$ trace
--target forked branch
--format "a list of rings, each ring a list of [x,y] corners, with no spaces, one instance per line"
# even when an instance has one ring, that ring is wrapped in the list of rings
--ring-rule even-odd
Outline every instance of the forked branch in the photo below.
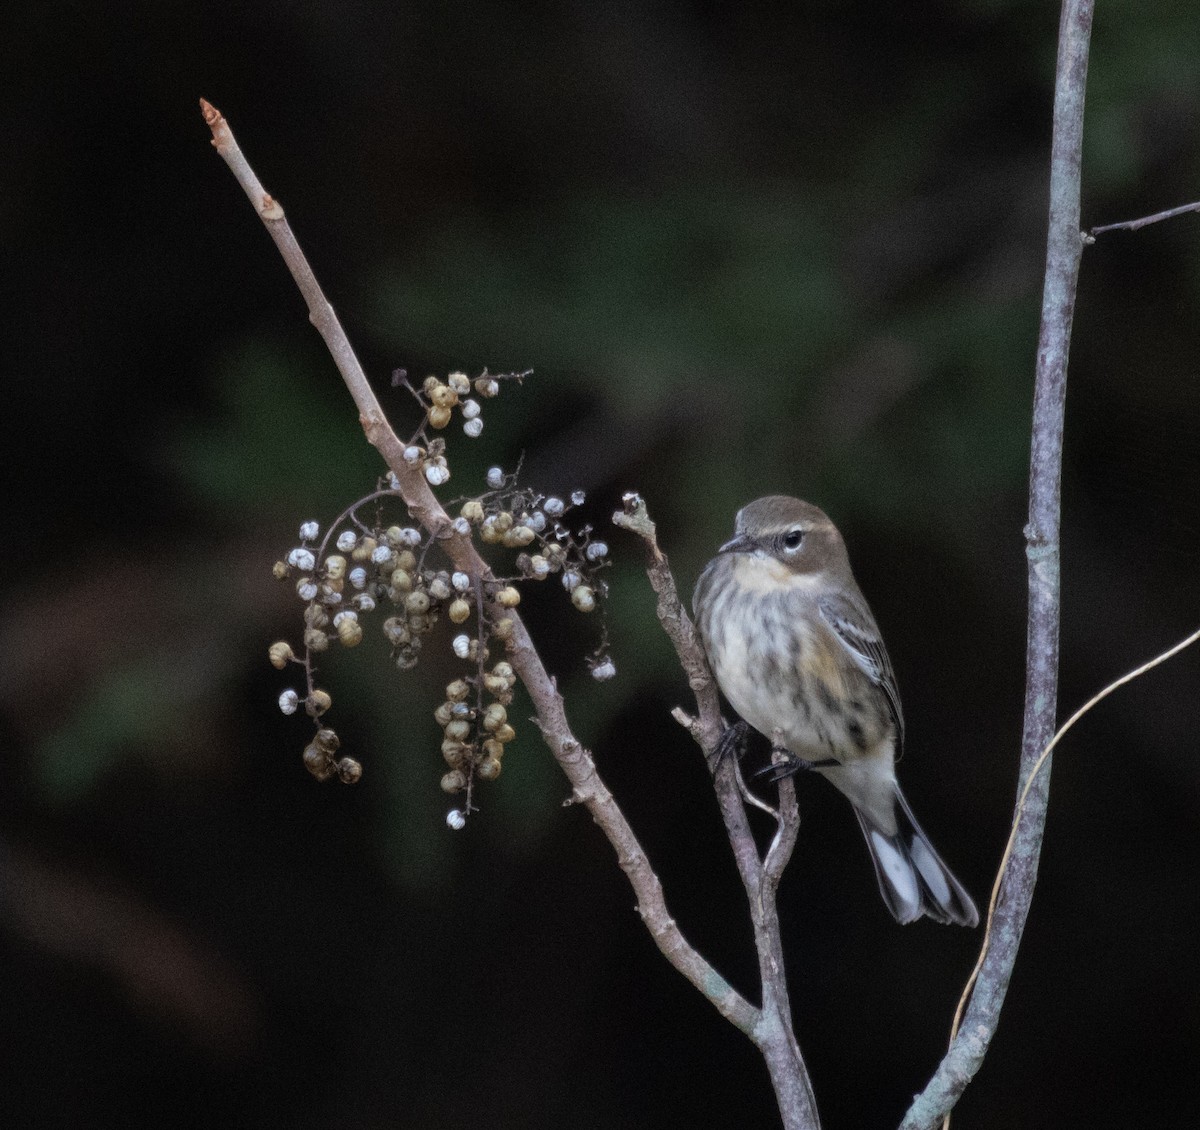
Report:
[[[597,772],[592,756],[571,733],[563,702],[515,609],[504,611],[514,627],[507,645],[512,666],[531,696],[544,739],[572,785],[572,801],[584,804],[613,846],[637,896],[639,913],[663,955],[736,1027],[750,1037],[766,1058],[787,1130],[819,1130],[816,1107],[791,1026],[774,889],[795,837],[795,804],[789,781],[781,809],[786,815],[772,853],[769,873],[760,863],[736,784],[734,767],[728,762],[716,768],[717,792],[750,901],[763,981],[763,1007],[757,1008],[736,992],[684,938],[667,910],[660,882],[629,824]],[[308,306],[310,319],[323,337],[357,407],[366,438],[382,455],[413,518],[435,536],[457,570],[487,582],[495,579],[468,534],[459,533],[419,470],[404,461],[404,444],[393,431],[332,308],[325,297],[277,201],[266,192],[238,146],[224,117],[207,101],[200,102],[216,148],[238,180],[274,240]],[[658,561],[649,572],[659,596],[660,617],[676,645],[698,703],[699,717],[691,730],[706,752],[712,752],[721,726],[716,691],[688,617],[682,609],[664,556],[658,550],[644,509],[649,544]]]
[[[781,780],[777,833],[764,861],[760,859],[738,783],[736,758],[715,756],[722,727],[716,686],[691,620],[684,610],[666,557],[657,544],[655,527],[640,496],[629,494],[624,497],[624,509],[613,516],[614,523],[638,535],[645,543],[648,556],[647,570],[657,597],[657,613],[696,695],[700,713],[697,719],[675,716],[687,726],[713,764],[716,793],[739,873],[746,891],[758,955],[763,1001],[760,1018],[752,1037],[766,1060],[786,1127],[818,1127],[819,1119],[809,1077],[793,1030],[776,899],[777,885],[795,844],[800,822],[793,779]]]

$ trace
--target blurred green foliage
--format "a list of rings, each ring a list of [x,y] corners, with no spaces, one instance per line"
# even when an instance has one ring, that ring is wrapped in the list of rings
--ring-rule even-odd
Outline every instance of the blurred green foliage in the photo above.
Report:
[[[219,412],[207,421],[184,424],[170,440],[169,463],[187,491],[214,514],[245,515],[289,505],[295,518],[289,523],[298,527],[308,507],[325,516],[368,492],[381,472],[381,459],[365,442],[331,364],[319,341],[258,338],[236,343],[233,354],[218,364],[215,383]]]
[[[11,828],[134,874],[147,904],[237,956],[264,998],[271,1031],[233,1067],[199,1061],[178,1015],[63,982],[11,909],[9,1084],[55,1124],[129,1125],[131,1106],[173,1125],[363,1124],[459,1125],[486,1108],[494,1126],[766,1124],[758,1067],[713,1035],[657,964],[607,854],[564,800],[568,788],[517,700],[517,741],[465,836],[447,831],[434,707],[455,666],[441,633],[416,671],[397,673],[380,638],[322,662],[339,729],[366,772],[356,790],[316,788],[300,767],[306,720],[280,717],[266,645],[300,635],[300,602],[268,575],[305,518],[327,523],[383,471],[262,227],[210,147],[193,100],[203,93],[224,110],[265,184],[278,195],[401,433],[414,426],[412,401],[387,375],[535,369],[533,378],[486,405],[480,440],[451,431],[449,500],[477,492],[494,462],[547,492],[586,487],[598,529],[627,488],[645,493],[684,594],[743,503],[770,490],[803,494],[836,514],[890,641],[914,738],[905,786],[925,795],[947,856],[982,891],[1007,822],[1019,717],[1024,605],[1020,533],[1038,316],[1057,7],[1020,0],[893,7],[847,1],[810,6],[446,6],[144,9],[132,35],[100,8],[14,9],[3,103],[16,160],[0,176],[12,331],[5,340],[10,585],[0,622]],[[1182,967],[1197,926],[1190,900],[1154,889],[1194,870],[1194,686],[1183,667],[1113,705],[1080,758],[1062,757],[1037,920],[1007,1025],[1020,1032],[977,1085],[972,1124],[1133,1125],[1169,1105],[1164,1033],[1192,1032],[1196,1000]],[[1075,702],[1195,617],[1199,219],[1100,240],[1085,256],[1068,404],[1063,700]],[[597,685],[584,668],[598,631],[547,585],[523,604],[577,729],[643,834],[687,930],[748,981],[726,863],[693,749],[668,715],[688,692],[654,616],[639,547],[613,530],[609,626],[618,679]],[[892,1123],[941,1046],[929,1000],[949,985],[947,940],[880,932],[851,894],[873,890],[852,829],[814,793],[793,874],[797,977],[829,1128]],[[1098,4],[1085,137],[1084,223],[1127,219],[1200,197],[1200,23],[1191,4]],[[1039,1052],[1065,1013],[1085,1035],[1048,1084]],[[123,937],[130,985],[156,985],[162,950]],[[718,1087],[696,1082],[695,1062],[721,1062]],[[665,1060],[656,1049],[687,1040],[693,1054]]]

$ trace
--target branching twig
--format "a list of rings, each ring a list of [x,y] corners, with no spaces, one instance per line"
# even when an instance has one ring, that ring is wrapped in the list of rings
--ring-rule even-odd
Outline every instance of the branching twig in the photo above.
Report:
[[[736,992],[684,938],[666,908],[661,885],[631,827],[597,773],[593,759],[573,736],[566,718],[563,700],[545,669],[519,616],[512,610],[504,610],[515,626],[509,645],[510,662],[531,696],[544,739],[572,785],[574,801],[583,803],[612,844],[637,896],[637,909],[661,952],[733,1025],[753,1038],[761,1025],[761,1012]],[[412,516],[437,538],[457,569],[474,577],[493,580],[491,571],[468,536],[460,535],[418,469],[403,462],[403,444],[393,432],[330,304],[326,300],[279,206],[265,191],[240,150],[222,114],[201,99],[203,115],[213,134],[213,143],[245,191],[275,241],[308,306],[311,320],[321,333],[359,411],[366,438],[378,450],[393,473]]]
[[[749,903],[762,984],[762,1011],[752,1037],[768,1066],[785,1127],[819,1127],[819,1119],[809,1077],[793,1031],[776,902],[777,885],[794,847],[799,823],[794,783],[789,777],[780,782],[779,829],[764,861],[760,861],[738,786],[735,757],[723,757],[713,767],[718,802]],[[657,596],[657,615],[672,642],[698,701],[699,719],[693,720],[675,713],[712,760],[722,727],[717,689],[691,621],[681,603],[667,560],[657,545],[655,527],[640,496],[625,495],[624,510],[613,515],[614,523],[642,537],[649,555],[648,574]]]
[[[1004,898],[996,910],[995,940],[983,960],[961,1028],[926,1089],[915,1098],[901,1125],[903,1130],[932,1130],[950,1110],[980,1067],[996,1028],[1033,895],[1047,808],[1050,764],[1035,776],[1034,771],[1055,730],[1059,641],[1059,556],[1060,488],[1067,364],[1082,243],[1079,221],[1083,112],[1094,0],[1064,0],[1060,22],[1054,103],[1047,255],[1034,396],[1029,521],[1026,528],[1029,595],[1025,709],[1020,770],[1014,848],[1004,884]]]

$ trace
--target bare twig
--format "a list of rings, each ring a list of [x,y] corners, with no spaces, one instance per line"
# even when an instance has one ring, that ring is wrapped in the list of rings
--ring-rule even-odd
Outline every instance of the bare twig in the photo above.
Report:
[[[1026,529],[1029,595],[1025,708],[1014,845],[1004,884],[1004,898],[995,912],[994,942],[984,957],[962,1025],[928,1086],[915,1099],[901,1124],[903,1130],[931,1130],[947,1115],[980,1067],[994,1034],[1033,896],[1048,801],[1050,760],[1044,761],[1045,772],[1034,772],[1055,730],[1059,644],[1059,559],[1060,489],[1067,365],[1079,266],[1083,245],[1079,223],[1083,112],[1094,0],[1064,0],[1060,21],[1053,118],[1047,255],[1034,396],[1029,521]]]
[[[1200,639],[1200,628],[1187,637],[1157,656],[1113,681],[1092,697],[1061,726],[1034,765],[1019,798],[1012,827],[990,897],[985,935],[978,960],[961,996],[952,1027],[951,1040],[957,1034],[963,1014],[989,950],[995,925],[996,912],[1008,865],[1014,851],[1018,830],[1034,781],[1062,738],[1090,710],[1116,690],[1170,659]]]
[[[572,799],[585,805],[611,843],[637,897],[637,908],[660,951],[735,1027],[753,1037],[761,1023],[760,1011],[747,1001],[686,941],[668,912],[658,878],[628,822],[597,773],[593,759],[572,734],[560,695],[536,652],[520,617],[512,610],[504,610],[515,626],[509,646],[510,662],[531,696],[545,741],[572,785]],[[366,439],[377,448],[395,477],[404,500],[415,520],[437,537],[457,570],[488,581],[495,579],[469,537],[455,532],[451,521],[418,469],[403,462],[403,444],[392,430],[334,312],[320,288],[278,204],[264,189],[242,154],[223,115],[203,99],[200,107],[213,134],[213,144],[238,180],[275,241],[308,306],[311,320],[320,332],[358,408]]]
[[[751,1036],[767,1064],[785,1128],[818,1128],[819,1118],[811,1084],[792,1025],[776,899],[777,885],[795,844],[799,819],[793,780],[780,781],[779,829],[764,862],[760,860],[739,790],[735,757],[724,757],[713,768],[718,803],[749,904],[760,971],[762,1007],[758,1024]],[[717,690],[692,622],[683,607],[666,557],[657,544],[655,527],[640,496],[631,493],[624,498],[624,509],[613,515],[614,523],[638,535],[645,543],[649,559],[647,571],[657,597],[657,615],[672,642],[698,701],[699,717],[695,721],[677,713],[712,762],[722,726]]]
[[[1085,240],[1089,243],[1094,242],[1095,237],[1106,232],[1118,230],[1136,231],[1146,226],[1186,214],[1200,211],[1200,202],[1193,202],[1133,220],[1091,227],[1086,234]]]

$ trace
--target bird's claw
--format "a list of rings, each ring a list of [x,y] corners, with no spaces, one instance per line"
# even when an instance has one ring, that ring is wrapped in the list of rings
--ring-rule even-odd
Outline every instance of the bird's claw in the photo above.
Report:
[[[721,733],[713,750],[712,761],[714,768],[719,765],[727,758],[732,757],[735,764],[739,763],[746,753],[747,745],[750,729],[749,724],[741,720],[726,727]]]

